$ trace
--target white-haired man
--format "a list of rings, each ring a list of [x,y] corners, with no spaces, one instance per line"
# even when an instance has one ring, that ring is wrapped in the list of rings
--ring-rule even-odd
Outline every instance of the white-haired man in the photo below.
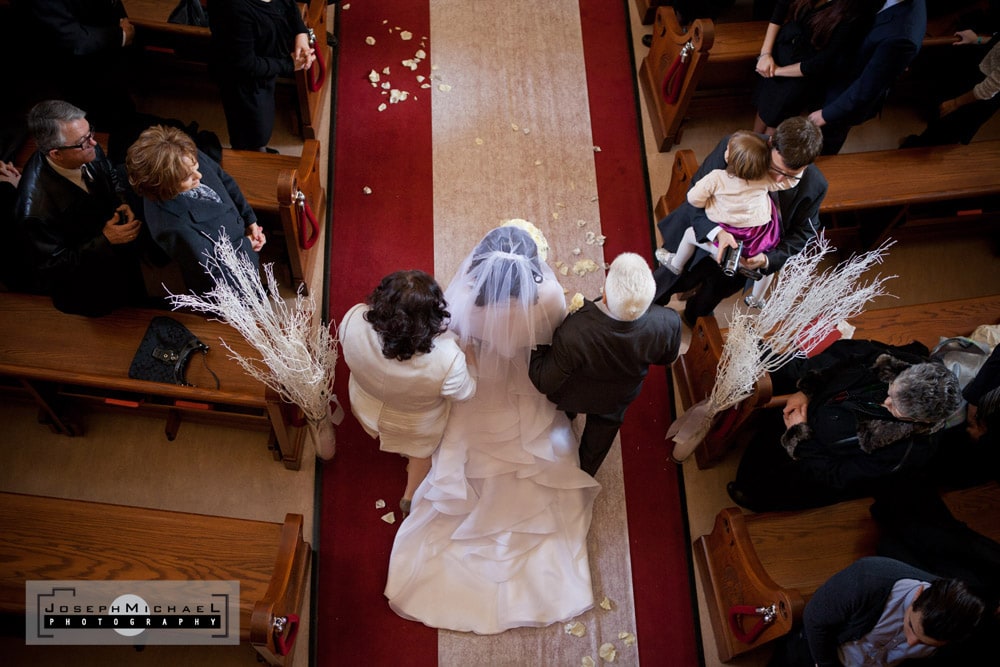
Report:
[[[650,364],[670,365],[679,353],[681,325],[679,315],[673,310],[651,305],[656,289],[651,270],[643,258],[633,253],[624,253],[614,260],[607,274],[602,300],[586,302],[556,329],[551,346],[539,346],[531,355],[529,375],[534,385],[571,418],[580,413],[586,413],[586,423],[580,442],[580,469],[594,476],[610,450],[629,405],[638,395]]]

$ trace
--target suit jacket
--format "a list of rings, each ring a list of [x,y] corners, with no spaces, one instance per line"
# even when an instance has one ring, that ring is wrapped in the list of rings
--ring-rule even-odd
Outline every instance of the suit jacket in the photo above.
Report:
[[[857,640],[871,631],[880,617],[895,583],[902,579],[913,579],[929,583],[935,581],[938,577],[901,562],[882,557],[868,557],[861,559],[832,577],[817,590],[804,609],[804,633],[816,664],[822,666],[840,666],[837,648],[845,642]]]
[[[21,180],[15,214],[22,234],[31,249],[36,282],[41,290],[51,294],[56,307],[66,312],[94,315],[106,314],[118,306],[138,298],[144,293],[138,259],[138,243],[112,245],[103,234],[104,225],[113,217],[121,200],[116,191],[112,166],[97,145],[97,156],[91,164],[95,178],[89,194],[55,171],[42,153],[36,152],[26,164]]]
[[[259,266],[259,257],[245,237],[247,227],[258,220],[233,178],[208,156],[198,151],[199,170],[202,174],[201,183],[211,188],[220,196],[221,203],[179,195],[170,200],[158,202],[146,199],[144,203],[145,221],[155,242],[168,256],[177,261],[187,288],[199,293],[210,291],[216,283],[203,265],[207,256],[212,256],[215,243],[222,232],[238,251],[249,257],[254,264]]]
[[[48,42],[64,54],[70,56],[88,56],[104,52],[121,50],[123,35],[119,22],[127,14],[121,0],[20,0],[19,4],[24,6],[52,42]]]
[[[834,81],[827,90],[822,110],[825,121],[831,124],[857,125],[876,115],[881,108],[890,88],[918,53],[927,27],[927,15],[925,0],[905,0],[899,4],[878,13],[870,30],[862,42],[853,68],[845,72],[846,76]]]
[[[777,192],[777,197],[780,214],[780,225],[781,239],[775,248],[765,253],[768,259],[768,266],[763,273],[772,273],[778,271],[789,257],[799,252],[810,238],[815,236],[820,226],[819,209],[828,188],[827,180],[815,165],[809,165],[805,170],[797,187]],[[707,234],[718,225],[706,217],[704,210],[685,202],[658,223],[665,247],[675,252],[687,227],[693,227],[699,241],[707,241]],[[727,135],[704,160],[692,180],[692,186],[713,170],[725,168],[725,152],[729,139]],[[692,266],[705,254],[701,251],[692,262]]]
[[[604,313],[594,302],[587,301],[581,309],[569,315],[555,331],[551,346],[540,346],[531,353],[529,376],[535,386],[562,410],[572,412],[622,416],[626,408],[638,395],[650,364],[669,365],[676,359],[680,346],[680,319],[675,310],[654,306],[636,320],[629,322],[617,320]]]

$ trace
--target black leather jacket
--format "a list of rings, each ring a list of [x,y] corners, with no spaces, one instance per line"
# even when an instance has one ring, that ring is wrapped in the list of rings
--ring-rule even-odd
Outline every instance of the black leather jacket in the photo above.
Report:
[[[143,293],[136,243],[113,246],[103,234],[104,225],[113,217],[120,200],[116,192],[112,166],[97,145],[97,156],[91,164],[96,180],[89,194],[56,172],[40,152],[30,158],[23,171],[16,211],[21,234],[27,241],[32,257],[35,281],[40,289],[52,295],[54,303],[60,310],[88,315],[102,315]]]

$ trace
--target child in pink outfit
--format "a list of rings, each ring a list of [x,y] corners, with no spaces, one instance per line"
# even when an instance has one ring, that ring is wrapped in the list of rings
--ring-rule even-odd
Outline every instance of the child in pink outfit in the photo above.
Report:
[[[779,183],[770,178],[770,150],[765,140],[758,135],[747,131],[738,131],[730,137],[725,155],[727,168],[712,170],[691,187],[687,195],[690,205],[704,209],[708,218],[743,244],[743,256],[748,257],[773,249],[780,239],[778,210],[769,193],[793,187],[794,181],[787,179]],[[717,243],[698,243],[693,228],[688,227],[675,254],[660,248],[655,254],[661,264],[678,275],[699,248],[718,253]],[[762,303],[762,296],[770,282],[770,275],[755,281],[751,305]]]

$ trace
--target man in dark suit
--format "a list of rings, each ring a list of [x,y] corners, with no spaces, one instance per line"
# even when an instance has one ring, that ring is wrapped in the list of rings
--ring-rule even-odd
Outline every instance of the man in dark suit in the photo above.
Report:
[[[884,665],[928,657],[944,645],[964,639],[973,632],[984,612],[984,602],[959,580],[941,578],[890,558],[870,557],[861,559],[834,575],[818,589],[805,607],[802,626],[778,644],[771,666],[828,666],[873,664]]]
[[[887,0],[877,14],[872,27],[863,41],[854,61],[854,66],[829,85],[822,108],[811,113],[809,118],[822,129],[824,137],[823,155],[838,154],[852,126],[860,124],[876,115],[880,110],[891,86],[909,65],[920,49],[927,27],[927,15],[925,0]]]
[[[137,239],[143,226],[122,199],[116,173],[94,138],[94,133],[82,110],[64,101],[52,100],[36,104],[29,113],[28,124],[39,150],[29,159],[22,174],[16,212],[19,229],[31,250],[35,278],[40,289],[51,295],[55,306],[64,312],[94,316],[106,315],[118,306],[141,301],[145,293],[140,269]]]
[[[677,358],[680,345],[680,321],[675,310],[650,305],[656,286],[646,261],[637,254],[625,253],[615,259],[608,271],[602,301],[585,301],[581,308],[568,316],[555,332],[551,346],[539,346],[531,355],[529,374],[533,384],[572,419],[579,413],[586,413],[586,423],[580,442],[580,466],[586,473],[595,475],[614,442],[628,406],[638,395],[650,364],[669,365]]]
[[[120,0],[16,0],[15,7],[24,21],[24,32],[31,35],[34,40],[25,52],[35,54],[39,42],[44,45],[37,57],[27,58],[24,67],[41,66],[38,76],[55,86],[55,92],[48,95],[68,101],[87,110],[92,121],[104,132],[113,133],[127,123],[134,112],[134,106],[125,86],[130,77],[128,69],[135,31]]]
[[[793,187],[776,193],[780,219],[780,240],[775,249],[741,260],[741,266],[767,274],[777,272],[789,257],[799,252],[819,228],[819,207],[827,191],[827,180],[812,163],[821,151],[823,139],[820,130],[812,123],[802,117],[794,117],[781,122],[770,140],[772,164],[771,175],[776,181],[793,180]],[[697,293],[688,300],[684,312],[684,319],[691,326],[698,317],[710,314],[721,301],[741,289],[747,278],[739,273],[731,277],[724,274],[717,259],[699,251],[692,259],[687,270],[678,277],[666,267],[658,267],[654,273],[657,289],[654,301],[659,304],[667,304],[671,294],[697,289]],[[698,242],[715,241],[720,249],[726,246],[737,247],[735,239],[708,218],[703,210],[685,202],[658,223],[665,249],[675,253],[686,229],[693,226]],[[692,180],[692,185],[714,169],[724,169],[726,165],[725,155],[729,137],[724,137],[714,150],[707,156]]]

